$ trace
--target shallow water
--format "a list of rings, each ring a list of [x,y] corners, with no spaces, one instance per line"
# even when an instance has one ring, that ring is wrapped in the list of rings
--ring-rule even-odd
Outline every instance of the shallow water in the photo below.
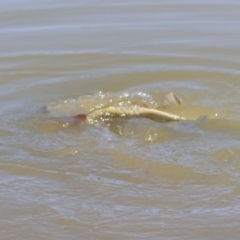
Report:
[[[240,232],[240,146],[240,89],[239,84],[240,70],[240,34],[239,30],[240,8],[238,1],[131,1],[63,1],[12,0],[0,2],[0,123],[0,207],[0,229],[1,239],[224,239],[238,239]],[[165,94],[172,91],[182,99],[182,105],[168,110],[187,118],[197,120],[163,124],[145,119],[117,120],[107,123],[94,125],[69,123],[65,120],[54,118],[77,114],[112,103],[143,104],[158,108]],[[48,113],[45,107],[51,103],[52,107]]]

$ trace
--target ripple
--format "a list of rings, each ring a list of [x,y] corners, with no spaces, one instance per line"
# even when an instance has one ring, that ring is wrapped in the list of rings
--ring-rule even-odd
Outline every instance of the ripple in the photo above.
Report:
[[[0,54],[0,134],[0,160],[1,214],[5,220],[1,222],[2,238],[34,239],[37,235],[45,239],[77,238],[92,239],[113,239],[117,236],[128,239],[167,239],[172,238],[191,239],[228,238],[237,239],[239,222],[239,179],[240,173],[239,154],[240,98],[239,75],[239,4],[234,1],[185,1],[181,3],[177,1],[123,1],[116,3],[112,1],[66,1],[61,3],[54,1],[22,1],[10,0],[2,3],[0,18],[2,32],[1,41],[4,45]],[[76,124],[60,117],[83,113],[106,106],[120,106],[139,105],[154,108],[162,107],[162,99],[168,92],[174,92],[182,101],[181,107],[171,107],[169,111],[196,120],[169,124],[158,123],[145,119],[117,120],[94,125]]]

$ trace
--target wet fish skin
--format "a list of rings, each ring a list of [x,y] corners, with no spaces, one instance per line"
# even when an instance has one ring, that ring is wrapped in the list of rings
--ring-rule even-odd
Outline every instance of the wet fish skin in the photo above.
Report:
[[[136,118],[145,118],[150,119],[154,121],[160,122],[164,122],[177,121],[186,120],[186,119],[177,115],[173,114],[163,111],[155,109],[148,108],[135,106],[133,107],[111,107],[98,109],[91,111],[93,112],[88,113],[86,118],[87,122],[92,123],[99,119],[103,118],[123,118],[127,119]]]

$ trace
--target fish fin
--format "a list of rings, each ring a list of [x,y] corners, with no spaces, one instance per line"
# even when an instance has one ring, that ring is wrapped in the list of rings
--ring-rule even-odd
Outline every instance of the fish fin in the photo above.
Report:
[[[172,92],[168,93],[170,94],[165,95],[165,96],[162,102],[162,107],[165,108],[173,106],[177,106],[181,105],[181,100]]]
[[[87,118],[87,114],[79,114],[77,115],[76,115],[73,117],[81,122],[85,122]]]

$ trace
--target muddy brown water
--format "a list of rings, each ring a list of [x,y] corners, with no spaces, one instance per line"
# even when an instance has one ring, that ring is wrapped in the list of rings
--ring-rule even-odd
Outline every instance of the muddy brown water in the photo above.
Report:
[[[8,0],[0,3],[0,193],[0,239],[191,239],[239,239],[240,233],[240,38],[240,6],[238,1],[231,0],[185,1],[124,1],[68,1]],[[157,108],[164,95],[172,91],[182,99],[182,105],[169,111],[190,118],[196,118],[196,121],[163,124],[144,119],[116,120],[97,125],[77,124],[59,121],[54,121],[55,117],[67,116],[110,104],[143,104]],[[48,104],[52,107],[50,112],[45,112]]]

